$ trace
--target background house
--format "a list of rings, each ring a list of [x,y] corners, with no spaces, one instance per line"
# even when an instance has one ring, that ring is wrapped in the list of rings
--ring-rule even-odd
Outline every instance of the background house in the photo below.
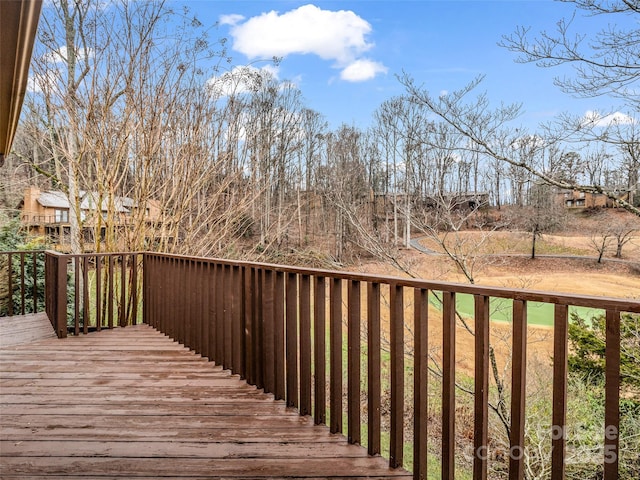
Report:
[[[143,207],[139,206],[136,201],[128,197],[101,198],[96,192],[80,192],[80,219],[86,251],[90,251],[95,249],[96,240],[104,240],[107,227],[113,227],[119,229],[133,228],[134,218],[139,218],[139,209],[144,207],[143,218],[148,225],[157,222],[160,216],[160,209],[156,202],[150,201]],[[17,207],[22,211],[21,220],[24,227],[32,234],[46,237],[49,242],[58,250],[65,251],[70,248],[70,213],[71,207],[67,195],[60,191],[41,191],[38,187],[30,186],[25,190],[23,199]]]
[[[580,192],[576,190],[563,189],[556,192],[556,202],[563,205],[566,208],[574,208],[578,209],[589,208],[616,208],[617,204],[612,199],[601,193]],[[619,194],[618,198],[622,200],[629,201],[629,191],[624,192],[616,192]]]

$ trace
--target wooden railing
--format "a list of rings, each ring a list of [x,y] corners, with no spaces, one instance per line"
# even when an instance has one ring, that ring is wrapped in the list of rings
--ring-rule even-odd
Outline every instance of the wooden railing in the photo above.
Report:
[[[69,224],[68,218],[62,219],[59,215],[56,219],[56,215],[34,214],[23,214],[21,218],[23,224],[29,224],[35,225],[44,224]]]
[[[59,337],[65,337],[69,331],[76,335],[106,328],[122,327],[138,323],[139,318],[138,311],[141,304],[139,292],[140,288],[140,277],[138,273],[142,255],[137,253],[114,253],[71,255],[46,251],[46,296],[47,314]]]
[[[436,462],[442,479],[456,478],[457,463],[456,443],[460,373],[456,370],[461,354],[472,354],[473,434],[472,478],[487,479],[489,434],[490,353],[490,307],[504,299],[511,301],[510,365],[508,405],[508,475],[512,480],[525,477],[525,424],[527,408],[528,339],[527,306],[535,303],[551,306],[553,350],[550,368],[552,404],[549,421],[551,479],[565,478],[566,448],[569,308],[578,307],[602,309],[606,319],[605,386],[601,460],[604,480],[617,479],[619,470],[621,313],[640,313],[639,301],[467,285],[402,278],[152,253],[134,253],[71,255],[46,252],[46,310],[59,336],[137,323],[138,285],[142,279],[143,321],[299,410],[301,415],[312,415],[316,424],[328,424],[331,433],[344,433],[351,443],[366,445],[370,455],[386,455],[392,468],[403,466],[409,444],[415,479],[427,478],[427,466]],[[458,324],[465,319],[456,310],[456,299],[464,295],[473,297],[473,310],[468,319],[468,331],[473,333],[472,352],[460,352]],[[430,409],[428,397],[438,397],[438,455],[426,448],[434,414]],[[434,382],[430,352],[434,340],[439,346],[438,382]],[[408,425],[406,412],[411,412],[412,423]],[[441,329],[441,340],[433,336]]]
[[[39,250],[31,251],[14,251],[0,252],[0,272],[2,276],[0,280],[0,316],[22,315],[41,312],[44,307],[44,270],[44,251]]]
[[[512,299],[511,374],[509,429],[509,479],[523,479],[525,468],[525,419],[527,392],[527,304],[533,302],[553,305],[552,415],[549,420],[551,449],[551,479],[565,478],[569,306],[604,309],[606,317],[605,427],[602,433],[604,479],[618,479],[620,372],[620,320],[622,312],[640,313],[640,302],[636,301],[475,286],[261,264],[144,253],[144,321],[178,341],[299,410],[301,415],[312,415],[317,425],[327,422],[332,433],[345,433],[350,443],[366,444],[370,455],[385,454],[392,468],[403,466],[404,444],[407,440],[413,448],[413,470],[415,479],[427,478],[428,388],[430,327],[435,320],[429,318],[429,296],[435,291],[442,303],[441,392],[440,477],[446,479],[456,478],[456,295],[473,295],[475,308],[471,323],[474,333],[473,479],[486,479],[488,465],[490,346],[490,304],[497,299]],[[389,432],[381,428],[382,395],[389,390]],[[413,438],[405,439],[405,406],[413,408]],[[388,357],[388,377],[382,375],[383,354]],[[366,396],[366,422],[361,422],[362,398]],[[389,442],[388,451],[382,451],[382,433]],[[407,379],[407,366],[413,366],[413,378]],[[407,391],[413,405],[405,405]],[[366,369],[361,361],[366,351]],[[363,424],[368,432],[363,439]],[[346,410],[342,402],[346,393]]]

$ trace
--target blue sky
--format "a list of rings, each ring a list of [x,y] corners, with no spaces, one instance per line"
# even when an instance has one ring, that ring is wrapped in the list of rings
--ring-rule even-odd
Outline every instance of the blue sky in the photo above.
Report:
[[[303,93],[308,106],[324,114],[332,127],[345,123],[365,127],[371,123],[374,110],[386,99],[404,92],[396,77],[404,70],[434,94],[460,88],[480,74],[487,75],[481,87],[495,104],[521,102],[525,112],[521,118],[522,124],[531,127],[562,112],[581,114],[591,110],[613,112],[620,108],[617,100],[605,97],[593,99],[575,99],[561,92],[553,83],[553,78],[569,69],[543,69],[534,65],[516,63],[514,54],[497,45],[503,35],[512,33],[517,26],[531,27],[531,32],[552,31],[558,19],[571,17],[574,10],[570,4],[545,0],[531,1],[461,1],[401,0],[391,1],[371,0],[349,1],[218,1],[196,0],[181,2],[175,0],[176,5],[188,4],[192,11],[206,25],[220,24],[211,34],[227,38],[234,65],[266,66],[268,62],[260,61],[275,55],[283,58],[276,71],[278,79],[294,81]],[[607,26],[607,17],[584,18],[580,13],[575,19],[575,32],[590,35]]]

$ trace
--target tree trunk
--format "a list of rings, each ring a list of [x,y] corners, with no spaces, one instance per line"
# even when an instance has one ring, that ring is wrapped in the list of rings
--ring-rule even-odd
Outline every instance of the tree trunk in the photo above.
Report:
[[[606,242],[604,239],[600,249],[599,250],[599,254],[598,258],[597,263],[602,263],[602,259],[605,251],[606,246]]]

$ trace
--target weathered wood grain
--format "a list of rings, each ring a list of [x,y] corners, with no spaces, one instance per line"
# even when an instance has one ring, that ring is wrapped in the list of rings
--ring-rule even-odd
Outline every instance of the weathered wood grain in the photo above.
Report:
[[[301,417],[296,410],[253,387],[146,325],[140,325],[62,339],[48,338],[3,345],[0,351],[0,476],[7,480],[31,478],[62,479],[72,477],[87,479],[159,478],[179,479],[334,478],[411,478],[407,471],[389,469],[386,461],[378,457],[368,457],[365,448],[348,444],[344,436],[330,434],[327,425],[315,426],[311,416]],[[34,338],[27,326],[13,337]]]

